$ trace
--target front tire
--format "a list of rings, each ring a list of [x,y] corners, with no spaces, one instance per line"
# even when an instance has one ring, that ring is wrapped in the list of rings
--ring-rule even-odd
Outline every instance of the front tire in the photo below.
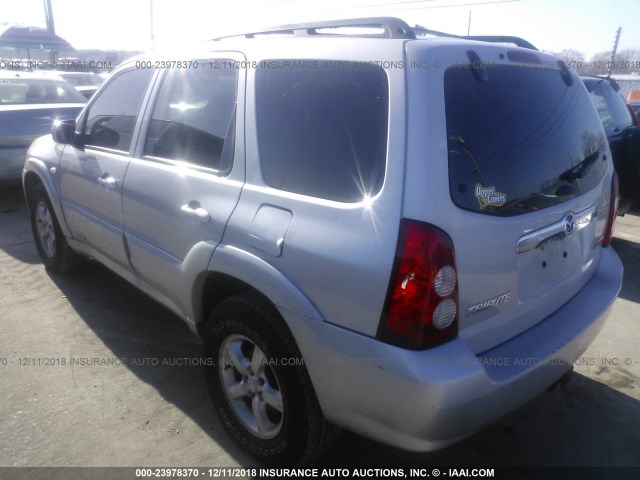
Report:
[[[252,296],[242,295],[228,299],[217,306],[210,316],[205,334],[204,355],[213,361],[207,368],[207,381],[214,406],[227,432],[242,448],[265,464],[288,466],[307,463],[323,453],[337,437],[339,429],[328,422],[323,416],[307,371],[291,334],[281,318],[272,307]]]
[[[28,196],[32,232],[38,253],[47,270],[60,275],[76,269],[81,261],[82,257],[70,248],[61,230],[59,223],[47,194],[42,185],[37,185]]]

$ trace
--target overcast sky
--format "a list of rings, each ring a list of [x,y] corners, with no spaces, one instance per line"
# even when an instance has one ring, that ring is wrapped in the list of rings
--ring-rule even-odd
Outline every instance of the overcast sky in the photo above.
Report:
[[[216,0],[52,0],[57,33],[79,49],[87,48],[141,50],[196,41],[217,36],[224,33],[245,31],[261,26],[325,19],[388,15],[398,16],[412,25],[418,23],[428,28],[466,35],[470,11],[471,15],[470,33],[477,35],[517,35],[525,38],[542,50],[558,51],[569,48],[583,52],[588,59],[595,53],[611,50],[617,28],[622,27],[620,49],[640,48],[640,0],[421,0],[303,0]],[[7,22],[38,26],[45,26],[43,0],[0,0],[0,24]],[[150,5],[153,5],[153,28],[155,43],[151,42]]]

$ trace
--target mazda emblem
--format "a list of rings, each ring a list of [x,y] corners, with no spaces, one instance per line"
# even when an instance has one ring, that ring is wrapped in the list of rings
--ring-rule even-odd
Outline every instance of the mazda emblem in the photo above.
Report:
[[[573,213],[567,213],[564,218],[564,227],[565,235],[568,236],[572,234],[575,228],[575,218]]]

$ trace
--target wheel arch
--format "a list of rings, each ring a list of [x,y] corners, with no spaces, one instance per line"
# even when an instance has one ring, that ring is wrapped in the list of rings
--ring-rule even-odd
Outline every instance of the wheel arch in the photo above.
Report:
[[[210,271],[205,273],[201,281],[200,304],[200,319],[197,324],[198,332],[203,335],[203,330],[211,311],[219,304],[225,300],[240,294],[252,295],[267,304],[273,306],[273,302],[253,286],[227,273]]]
[[[66,223],[66,220],[61,207],[61,201],[59,192],[53,178],[47,174],[48,171],[45,163],[38,159],[30,158],[27,161],[23,175],[23,189],[28,209],[30,208],[29,201],[30,195],[37,186],[42,186],[50,201],[63,234],[67,237],[70,237],[70,231]]]
[[[297,286],[289,279],[274,267],[262,259],[250,253],[232,246],[221,245],[217,248],[211,260],[208,271],[203,273],[196,283],[193,294],[196,317],[196,326],[199,334],[203,335],[206,321],[210,312],[221,302],[233,296],[240,294],[248,294],[253,295],[273,308],[282,317],[280,313],[281,309],[294,311],[312,320],[322,320],[322,316],[315,306]]]

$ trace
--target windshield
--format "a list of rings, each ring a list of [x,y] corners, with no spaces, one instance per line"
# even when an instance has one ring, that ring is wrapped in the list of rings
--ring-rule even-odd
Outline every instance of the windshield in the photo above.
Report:
[[[445,91],[450,190],[454,203],[462,208],[491,215],[511,216],[541,209],[572,199],[595,187],[602,178],[606,169],[606,144],[601,125],[585,89],[575,75],[564,79],[559,70],[506,65],[497,65],[487,70],[487,79],[478,78],[470,68],[451,67],[445,73]]]
[[[0,79],[0,105],[41,104],[74,103],[85,103],[86,99],[69,84],[63,81],[44,79],[10,78],[12,79]]]

